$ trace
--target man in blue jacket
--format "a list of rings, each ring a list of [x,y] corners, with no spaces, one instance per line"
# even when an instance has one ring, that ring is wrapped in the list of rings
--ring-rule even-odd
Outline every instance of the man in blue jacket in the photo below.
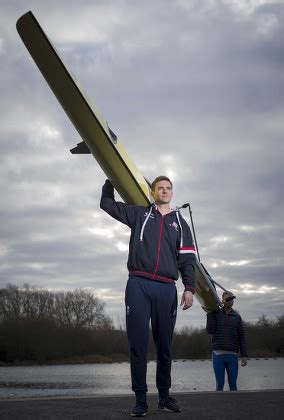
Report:
[[[151,187],[154,203],[147,208],[115,201],[113,185],[107,180],[103,187],[100,207],[117,220],[127,225],[131,230],[128,261],[127,265],[129,273],[125,294],[126,316],[126,325],[130,352],[132,388],[136,396],[136,403],[131,413],[132,416],[146,416],[148,407],[146,397],[147,387],[146,378],[149,335],[149,323],[151,319],[152,332],[157,351],[157,362],[156,383],[159,393],[159,410],[174,412],[180,412],[181,410],[174,399],[170,397],[169,392],[171,385],[171,348],[177,310],[177,293],[175,284],[180,272],[184,286],[184,290],[181,301],[184,311],[192,306],[195,289],[194,273],[195,267],[195,250],[189,226],[179,213],[178,209],[172,210],[169,205],[173,195],[172,182],[166,176],[160,176],[154,180]]]
[[[208,333],[212,335],[212,355],[213,365],[216,381],[216,391],[223,391],[225,378],[225,369],[227,371],[229,387],[231,391],[237,390],[238,362],[238,352],[240,349],[241,357],[241,365],[246,367],[247,361],[246,338],[243,322],[241,316],[235,311],[232,308],[235,297],[231,292],[225,291],[222,296],[223,308],[211,313],[207,313],[207,322],[206,329]]]

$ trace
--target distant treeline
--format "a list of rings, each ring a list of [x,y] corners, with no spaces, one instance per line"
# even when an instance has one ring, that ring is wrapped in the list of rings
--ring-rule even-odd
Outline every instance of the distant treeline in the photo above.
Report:
[[[90,292],[82,290],[78,290],[66,292],[51,292],[47,290],[31,288],[27,285],[21,288],[11,285],[0,290],[0,363],[23,363],[82,362],[117,361],[128,360],[128,348],[126,332],[123,327],[115,328],[110,317],[105,314],[104,303]],[[255,324],[246,323],[249,357],[276,356],[284,356],[284,314],[273,321],[262,315]],[[173,343],[173,358],[180,359],[201,359],[210,357],[211,353],[210,344],[212,339],[203,328],[184,327],[179,331],[175,332]],[[155,347],[150,335],[149,352],[149,358],[155,359]]]

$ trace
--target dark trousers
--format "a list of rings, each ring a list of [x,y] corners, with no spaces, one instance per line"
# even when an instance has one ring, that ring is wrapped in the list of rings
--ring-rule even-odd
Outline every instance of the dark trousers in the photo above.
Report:
[[[228,376],[228,381],[229,387],[231,391],[237,390],[238,363],[238,356],[235,354],[225,354],[217,355],[213,353],[212,358],[213,362],[213,366],[216,380],[216,391],[223,391],[225,379],[225,369]]]
[[[131,363],[131,368],[132,390],[136,392],[147,392],[146,374],[147,372],[147,358],[149,339],[149,324],[151,319],[151,324],[153,336],[157,351],[157,360],[156,383],[160,395],[167,394],[171,384],[171,365],[172,353],[171,349],[174,326],[176,321],[177,301],[177,294],[175,284],[164,283],[136,276],[130,276],[127,283],[125,294],[126,316],[126,323]]]

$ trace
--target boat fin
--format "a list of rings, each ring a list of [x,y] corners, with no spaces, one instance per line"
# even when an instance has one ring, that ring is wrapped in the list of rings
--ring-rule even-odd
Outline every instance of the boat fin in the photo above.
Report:
[[[117,137],[115,133],[111,130],[109,126],[108,125],[108,129],[112,139],[115,145],[117,142]]]
[[[79,143],[78,142],[77,146],[69,150],[73,154],[91,154],[91,152],[89,148],[85,142],[83,141]],[[117,141],[117,137],[115,133],[108,127],[109,132],[111,136],[113,142],[116,143]]]
[[[69,150],[73,154],[90,154],[91,152],[89,148],[85,142],[83,141],[79,143],[78,142],[77,146]]]

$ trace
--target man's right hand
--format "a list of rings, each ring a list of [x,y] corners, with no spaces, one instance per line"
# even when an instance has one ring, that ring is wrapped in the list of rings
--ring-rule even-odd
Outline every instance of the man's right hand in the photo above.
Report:
[[[246,366],[247,364],[247,357],[241,357],[241,366]]]
[[[192,292],[188,291],[184,291],[182,296],[180,306],[184,306],[183,307],[182,309],[185,310],[189,309],[192,306],[193,302],[193,296]]]

